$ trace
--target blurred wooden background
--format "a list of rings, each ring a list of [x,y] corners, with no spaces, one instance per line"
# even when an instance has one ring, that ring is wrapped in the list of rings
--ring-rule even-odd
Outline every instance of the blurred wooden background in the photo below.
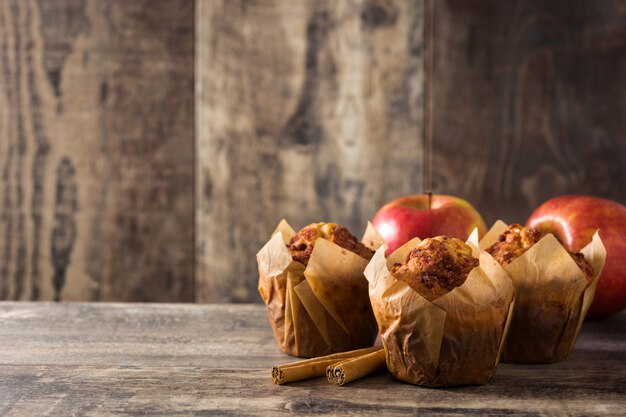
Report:
[[[237,302],[258,301],[255,255],[282,216],[298,227],[319,220],[339,221],[359,235],[380,204],[399,195],[422,192],[422,135],[425,83],[434,87],[434,191],[458,195],[472,201],[489,223],[498,218],[521,222],[546,198],[565,193],[589,193],[626,202],[626,87],[626,1],[555,1],[435,0],[434,78],[425,79],[424,0],[255,1],[251,0],[38,0],[0,0],[0,299]]]
[[[194,276],[193,165],[194,3],[186,0],[114,0],[110,1],[60,0],[0,0],[0,298],[30,300],[99,300],[194,301]]]

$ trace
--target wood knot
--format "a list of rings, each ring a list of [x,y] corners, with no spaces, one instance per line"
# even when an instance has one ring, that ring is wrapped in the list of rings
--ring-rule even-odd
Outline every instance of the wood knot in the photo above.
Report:
[[[391,3],[380,1],[370,1],[365,4],[361,13],[361,18],[363,29],[375,29],[380,27],[391,26],[396,23],[398,12]]]

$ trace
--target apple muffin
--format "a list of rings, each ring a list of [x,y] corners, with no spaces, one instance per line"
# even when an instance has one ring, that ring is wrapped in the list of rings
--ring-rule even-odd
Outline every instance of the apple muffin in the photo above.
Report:
[[[490,380],[499,361],[500,348],[512,316],[511,304],[514,297],[513,283],[502,267],[484,252],[458,239],[446,236],[411,241],[385,259],[383,250],[379,250],[365,270],[365,275],[368,279],[370,300],[378,323],[380,336],[385,349],[387,368],[395,379],[423,386],[434,387],[484,384]]]
[[[403,263],[395,263],[390,270],[394,278],[403,281],[427,300],[432,301],[438,298],[464,283],[471,270],[479,265],[479,260],[472,255],[472,249],[460,239],[444,236],[424,239],[419,245],[408,253]]]
[[[524,253],[548,233],[538,228],[529,227],[525,227],[519,224],[510,224],[507,228],[499,237],[497,242],[485,250],[490,254],[503,266],[508,265]],[[593,277],[593,269],[582,253],[574,253],[566,249],[567,251],[585,275],[589,282]]]
[[[363,244],[346,228],[335,223],[320,222],[310,224],[303,228],[289,241],[288,248],[293,260],[301,263],[307,265],[314,247],[317,239],[323,238],[368,260],[372,258],[374,252]]]
[[[346,228],[333,223],[314,223],[305,227],[298,233],[283,219],[269,240],[256,255],[259,268],[259,292],[265,304],[269,322],[280,350],[290,355],[309,358],[373,346],[378,330],[368,295],[368,283],[363,273],[374,252],[358,241]]]

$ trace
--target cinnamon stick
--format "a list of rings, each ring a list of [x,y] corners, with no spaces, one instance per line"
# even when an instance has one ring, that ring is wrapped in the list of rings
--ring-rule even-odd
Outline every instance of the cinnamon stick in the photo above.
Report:
[[[338,353],[276,366],[271,370],[271,378],[274,383],[278,385],[316,377],[325,375],[327,367],[331,366],[341,361],[365,355],[379,350],[381,348],[375,347],[374,347]]]
[[[337,386],[340,386],[382,369],[386,369],[386,359],[384,349],[380,349],[370,353],[350,359],[346,359],[327,367],[326,374],[329,382]]]

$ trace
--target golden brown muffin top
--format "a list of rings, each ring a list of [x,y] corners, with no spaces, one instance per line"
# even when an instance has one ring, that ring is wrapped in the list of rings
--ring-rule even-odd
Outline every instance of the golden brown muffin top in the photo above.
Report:
[[[414,290],[431,301],[443,295],[464,283],[470,271],[479,265],[479,260],[472,255],[472,249],[460,239],[444,236],[437,237],[424,239],[421,243],[408,254],[402,264],[396,263],[390,271],[395,278],[405,282]]]
[[[369,259],[373,256],[374,252],[358,241],[358,239],[348,231],[348,229],[335,223],[320,222],[310,224],[302,229],[292,238],[287,246],[291,255],[294,260],[307,265],[317,239],[322,238],[330,241],[345,249],[349,250],[354,253],[364,258]]]
[[[524,253],[545,236],[547,232],[531,227],[525,227],[519,224],[511,224],[499,237],[498,241],[485,250],[492,255],[498,262],[504,266],[508,265]],[[565,248],[589,281],[593,276],[593,269],[582,253],[573,253]]]
[[[510,224],[507,228],[499,237],[497,242],[485,250],[489,253],[501,264],[505,266],[509,264],[523,254],[542,238],[544,237],[546,233],[536,228],[529,227],[525,227],[519,224]]]

